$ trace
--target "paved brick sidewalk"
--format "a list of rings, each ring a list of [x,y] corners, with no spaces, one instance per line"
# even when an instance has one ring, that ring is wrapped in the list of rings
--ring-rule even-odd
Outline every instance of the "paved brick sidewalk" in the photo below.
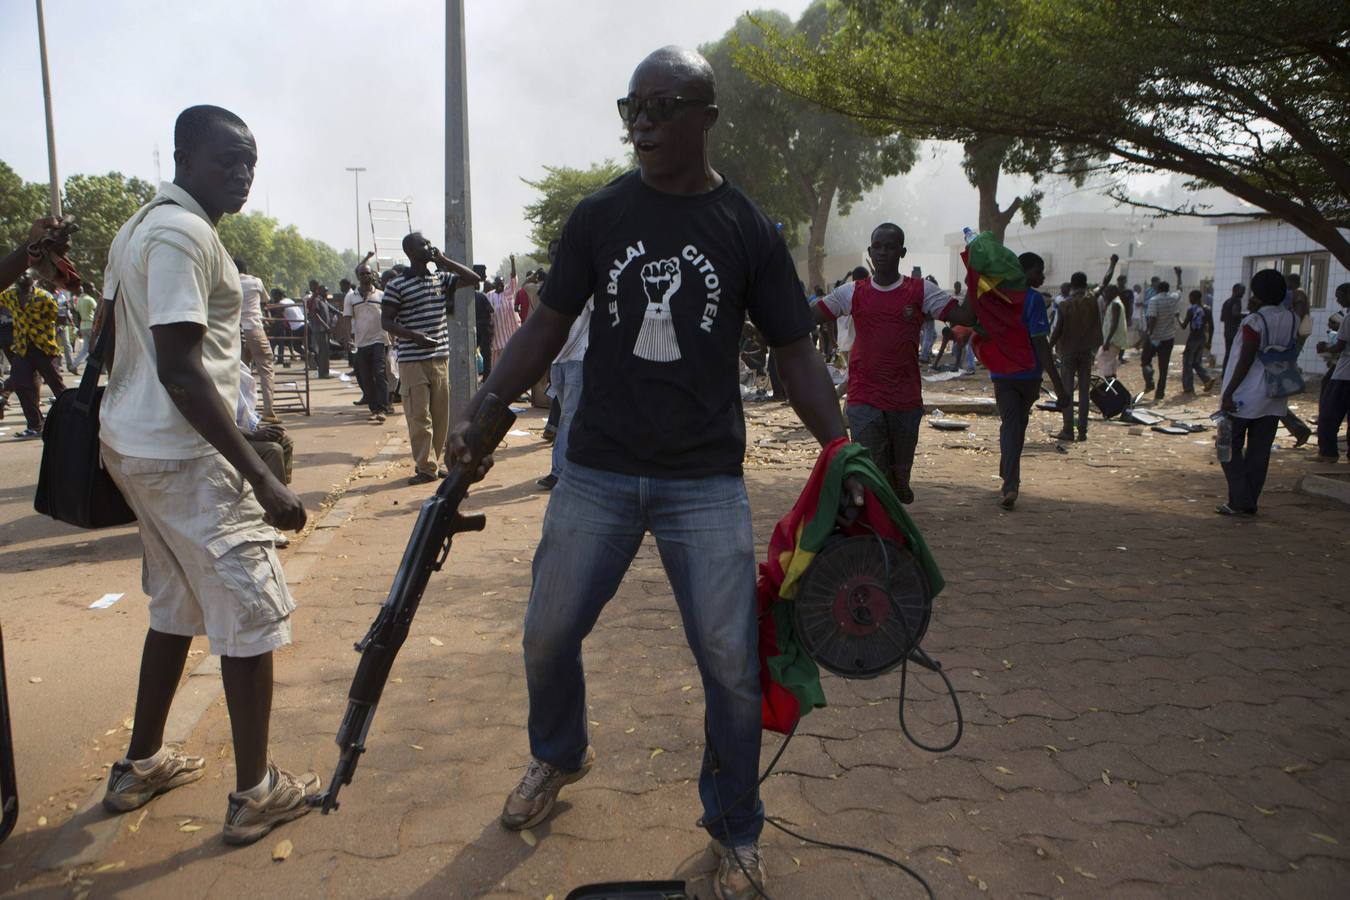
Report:
[[[868,682],[825,681],[831,707],[810,715],[763,794],[769,811],[815,836],[897,855],[925,873],[939,896],[1337,897],[1350,877],[1350,753],[1347,749],[1346,570],[1334,550],[1350,519],[1344,508],[1291,492],[1295,478],[1311,467],[1309,451],[1277,452],[1260,520],[1233,522],[1212,515],[1223,484],[1206,435],[1171,437],[1095,423],[1091,442],[1057,453],[1047,435],[1058,419],[1037,414],[1017,512],[995,510],[997,420],[974,417],[967,433],[922,432],[914,512],[949,578],[924,645],[947,666],[960,693],[968,730],[955,751],[935,757],[905,743],[896,726],[897,674]],[[446,571],[434,579],[373,726],[368,752],[336,815],[311,815],[249,849],[227,851],[218,838],[231,772],[224,710],[209,711],[190,746],[210,759],[209,777],[134,814],[102,864],[61,890],[154,897],[266,895],[561,898],[586,881],[681,875],[707,891],[707,838],[695,827],[703,695],[653,546],[648,542],[586,648],[593,741],[601,758],[588,779],[565,791],[554,818],[525,838],[501,831],[495,818],[526,757],[524,681],[518,646],[531,557],[546,499],[532,485],[548,463],[535,438],[514,438],[470,503],[490,515],[488,531],[460,538]],[[314,767],[327,781],[336,755],[332,742],[357,657],[350,649],[383,599],[423,491],[404,486],[407,464],[398,457],[362,472],[350,495],[363,497],[298,590],[297,645],[278,658],[274,753],[281,765]],[[774,898],[921,896],[903,875],[872,861],[808,847],[769,828],[764,839]],[[814,454],[789,412],[768,405],[753,408],[748,479],[760,547],[800,488]],[[920,671],[909,710],[912,726],[930,741],[950,733],[951,713],[932,676]],[[272,862],[273,847],[284,837],[295,847],[286,862]],[[57,888],[50,877],[25,882],[31,894]]]

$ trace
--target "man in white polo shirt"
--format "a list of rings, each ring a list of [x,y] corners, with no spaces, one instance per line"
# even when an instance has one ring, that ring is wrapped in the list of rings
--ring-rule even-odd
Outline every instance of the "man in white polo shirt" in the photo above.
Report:
[[[223,214],[238,212],[247,200],[257,159],[254,138],[238,116],[215,106],[194,106],[181,113],[174,128],[176,178],[121,228],[110,250],[104,293],[115,297],[115,353],[100,416],[103,462],[137,516],[143,547],[143,587],[150,596],[150,626],[144,645],[132,736],[126,757],[113,764],[103,803],[113,813],[136,809],[160,793],[203,777],[204,761],[163,743],[164,727],[194,634],[206,634],[212,654],[219,654],[236,760],[236,790],[229,795],[224,841],[250,844],[279,824],[307,813],[306,798],[320,787],[314,774],[295,776],[272,765],[267,756],[273,678],[272,651],[290,642],[290,613],[295,608],[274,549],[272,527],[298,530],[305,524],[304,506],[250,447],[234,423],[240,380],[240,320],[242,292],[238,273],[214,228]]]

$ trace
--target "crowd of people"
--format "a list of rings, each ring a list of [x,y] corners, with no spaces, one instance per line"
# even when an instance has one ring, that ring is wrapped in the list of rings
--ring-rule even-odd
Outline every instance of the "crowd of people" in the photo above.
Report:
[[[923,410],[922,369],[988,370],[1000,419],[999,505],[1016,508],[1027,427],[1045,377],[1052,383],[1066,442],[1087,440],[1091,377],[1114,378],[1127,349],[1139,347],[1146,391],[1162,402],[1177,332],[1183,332],[1183,390],[1216,386],[1204,359],[1216,319],[1201,287],[1181,298],[1181,278],[1128,287],[1114,256],[1099,285],[1077,272],[1048,298],[1044,259],[1028,251],[1014,261],[1025,291],[1016,302],[992,302],[974,278],[949,290],[916,271],[901,275],[907,236],[898,224],[883,222],[871,232],[868,266],[806,296],[782,235],[754,203],[713,169],[705,134],[718,120],[713,70],[698,52],[664,47],[641,62],[618,106],[638,167],[580,203],[548,250],[549,269],[488,278],[485,268],[450,259],[417,231],[402,240],[408,264],[378,273],[365,258],[333,296],[316,280],[297,301],[266,285],[226,252],[215,225],[247,202],[259,151],[245,122],[218,106],[191,106],[174,124],[175,176],[121,228],[109,252],[101,306],[91,285],[66,301],[25,272],[32,259],[23,246],[0,262],[0,303],[11,323],[5,352],[31,437],[42,431],[37,379],[57,393],[87,355],[96,317],[115,322],[116,349],[99,419],[103,464],[137,516],[150,606],[130,744],[111,769],[103,805],[121,813],[203,776],[206,761],[162,740],[193,635],[205,634],[221,664],[237,769],[223,828],[227,843],[249,843],[309,810],[319,778],[280,769],[268,757],[273,652],[290,642],[293,602],[275,549],[283,532],[303,528],[307,511],[289,486],[293,445],[276,413],[276,372],[289,356],[328,378],[332,350],[348,355],[372,422],[381,422],[402,403],[417,485],[432,482],[467,455],[467,425],[487,394],[551,405],[552,465],[540,486],[551,490],[524,623],[530,757],[499,818],[506,829],[530,829],[552,814],[560,789],[585,777],[598,759],[589,743],[581,647],[650,531],[656,541],[704,685],[706,748],[698,785],[705,827],[720,861],[714,886],[722,899],[758,896],[766,880],[758,842],[766,817],[758,794],[761,708],[754,541],[742,467],[745,451],[741,370],[761,372],[826,452],[848,439],[865,446],[902,503],[914,500],[913,465]],[[1295,280],[1264,269],[1251,278],[1249,310],[1240,284],[1219,311],[1227,345],[1218,404],[1228,417],[1228,515],[1255,514],[1277,422],[1289,412],[1279,383],[1309,335],[1307,301]],[[461,287],[473,287],[482,383],[458,422],[450,421],[449,323]],[[1322,385],[1318,448],[1332,458],[1350,399],[1350,317],[1342,317],[1335,337],[1316,345],[1330,366]],[[850,478],[842,503],[861,507],[863,488]],[[59,222],[36,223],[32,238],[51,237]],[[1350,306],[1348,283],[1335,289],[1339,306]],[[826,358],[845,372],[837,384]]]
[[[1175,285],[1155,275],[1146,288],[1114,274],[1120,259],[1113,253],[1101,282],[1091,287],[1086,273],[1075,272],[1053,297],[1038,291],[1046,279],[1040,256],[1025,252],[1019,259],[1029,287],[1019,323],[989,331],[977,343],[975,324],[961,311],[966,288],[959,282],[945,292],[932,276],[900,276],[898,262],[905,252],[903,230],[888,222],[875,229],[868,252],[873,267],[855,268],[828,293],[818,287],[807,298],[817,317],[819,351],[845,371],[846,414],[853,439],[866,445],[904,503],[915,497],[910,478],[922,412],[921,371],[974,373],[977,365],[988,368],[1000,417],[1000,504],[1007,510],[1015,507],[1020,483],[1020,457],[1030,410],[1038,399],[1042,376],[1050,377],[1064,425],[1055,438],[1062,442],[1087,441],[1094,384],[1116,378],[1129,350],[1138,350],[1145,395],[1156,405],[1164,402],[1173,348],[1182,335],[1182,396],[1224,387],[1219,409],[1233,420],[1277,419],[1302,447],[1314,431],[1290,410],[1284,396],[1261,402],[1251,395],[1277,354],[1294,367],[1312,330],[1309,301],[1298,275],[1268,271],[1253,280],[1249,303],[1246,285],[1237,284],[1218,312],[1225,350],[1222,364],[1209,356],[1216,320],[1210,282],[1188,291],[1183,305],[1180,267],[1174,269]],[[1350,302],[1350,283],[1334,291],[1340,311],[1331,315],[1327,339],[1316,346],[1328,366],[1321,380],[1318,424],[1319,458],[1337,459],[1337,432],[1350,414],[1340,359],[1346,340],[1343,310]],[[1217,508],[1221,514],[1254,514],[1276,430],[1268,421],[1252,432],[1237,421],[1235,455],[1223,463],[1230,483],[1230,502]],[[784,397],[770,361],[766,368],[754,353],[761,346],[749,325],[742,346],[747,372],[769,372],[775,397]],[[1250,341],[1259,345],[1257,355],[1244,366],[1242,351]],[[953,363],[941,364],[950,343]],[[1253,492],[1233,487],[1242,484],[1257,485]],[[933,353],[940,321],[942,342]],[[1267,320],[1280,328],[1267,335]],[[1272,304],[1285,314],[1273,319]]]

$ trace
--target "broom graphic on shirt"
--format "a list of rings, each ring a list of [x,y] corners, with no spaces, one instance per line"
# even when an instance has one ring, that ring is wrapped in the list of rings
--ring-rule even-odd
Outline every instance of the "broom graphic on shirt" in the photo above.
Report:
[[[670,302],[682,284],[680,260],[676,257],[647,263],[641,270],[642,284],[648,300],[642,323],[633,351],[635,356],[655,362],[670,362],[682,359],[671,315]]]

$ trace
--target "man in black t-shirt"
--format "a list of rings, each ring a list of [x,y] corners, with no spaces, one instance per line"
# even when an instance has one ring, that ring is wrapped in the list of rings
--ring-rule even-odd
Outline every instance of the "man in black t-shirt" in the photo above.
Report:
[[[536,556],[524,638],[532,760],[500,817],[507,829],[529,828],[549,816],[560,788],[586,775],[595,757],[588,744],[581,644],[621,581],[647,531],[653,533],[704,682],[707,741],[699,787],[706,827],[722,859],[716,887],[721,897],[755,896],[764,876],[757,844],[764,817],[756,786],[761,730],[761,694],[758,675],[754,540],[742,472],[746,436],[738,382],[738,341],[747,314],[771,345],[795,409],[822,446],[844,434],[831,380],[810,339],[812,321],[787,247],[768,217],[713,169],[707,155],[707,132],[717,120],[713,73],[705,58],[691,51],[665,47],[639,65],[619,106],[640,166],[579,203],[566,225],[540,304],[509,343],[465,417],[474,415],[483,392],[513,399],[535,381],[562,347],[574,319],[594,294],[580,408],[570,430],[566,469],[552,492]],[[448,458],[464,459],[464,421],[450,431]],[[861,503],[861,488],[850,483],[852,502]]]

